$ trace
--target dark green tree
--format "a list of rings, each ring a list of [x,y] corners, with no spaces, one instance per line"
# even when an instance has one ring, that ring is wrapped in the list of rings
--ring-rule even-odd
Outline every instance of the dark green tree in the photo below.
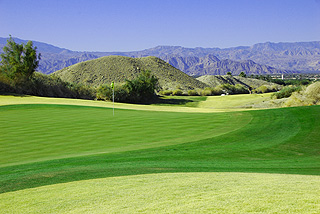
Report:
[[[231,72],[227,72],[227,75],[232,76],[232,73]]]
[[[33,47],[32,41],[28,41],[27,44],[18,44],[14,41],[11,36],[7,41],[7,45],[3,48],[3,52],[0,56],[1,56],[0,68],[1,72],[3,72],[9,77],[13,79],[22,80],[26,80],[30,78],[33,74],[39,65],[39,61],[41,56],[40,54],[37,55],[36,51],[37,47]]]
[[[246,77],[245,71],[244,73],[243,71],[238,75],[241,77]]]
[[[149,100],[155,97],[155,91],[158,85],[158,80],[155,76],[151,74],[151,71],[142,71],[139,76],[135,79],[131,80],[126,80],[126,84],[124,86],[128,91],[129,96],[128,96],[131,102],[144,102]]]

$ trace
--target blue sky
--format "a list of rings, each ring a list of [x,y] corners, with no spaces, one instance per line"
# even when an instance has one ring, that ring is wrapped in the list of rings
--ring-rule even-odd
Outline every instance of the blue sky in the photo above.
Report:
[[[6,37],[10,34],[14,37],[29,40],[34,40],[52,44],[56,46],[76,51],[126,51],[141,50],[154,47],[158,45],[172,45],[188,47],[214,47],[225,48],[239,46],[249,46],[260,42],[277,42],[320,41],[320,0],[0,0],[0,37]]]

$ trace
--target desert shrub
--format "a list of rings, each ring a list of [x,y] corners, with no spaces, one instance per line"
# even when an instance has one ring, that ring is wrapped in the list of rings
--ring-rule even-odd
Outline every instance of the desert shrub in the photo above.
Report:
[[[126,89],[126,88],[119,86],[121,87],[115,87],[115,96],[114,98],[116,102],[126,102],[128,99],[129,94],[127,90]]]
[[[220,94],[224,93],[231,94],[244,94],[249,93],[248,89],[242,85],[238,84],[234,85],[228,84],[222,84],[221,87],[222,93]]]
[[[102,85],[97,88],[96,97],[96,99],[100,100],[111,101],[113,100],[113,89],[108,85]],[[122,86],[121,85],[119,86],[116,85],[114,89],[114,100],[117,102],[126,102],[126,101],[128,98],[128,91]]]
[[[287,100],[284,104],[284,107],[301,106],[308,105],[312,105],[312,101],[305,96],[305,94],[300,91],[301,92],[293,92],[292,94]]]
[[[206,88],[202,90],[201,89],[200,94],[202,96],[211,96],[213,93],[211,88]]]
[[[233,94],[233,93],[235,86],[228,84],[223,84],[221,85],[223,93]]]
[[[283,86],[271,85],[263,85],[253,90],[254,93],[262,93],[275,92],[281,89],[282,87]]]
[[[234,94],[248,94],[249,92],[249,91],[245,86],[238,84],[236,84],[234,90]]]
[[[268,86],[269,92],[276,92],[282,89],[284,87],[280,85],[270,85],[272,86]]]
[[[72,98],[91,99],[95,99],[95,89],[89,86],[69,83],[61,80],[60,78],[54,75],[47,75],[35,72],[33,76],[28,79],[19,79],[19,82],[16,78],[13,79],[9,77],[5,77],[4,75],[0,75],[0,93],[11,93],[32,95],[36,96],[53,97]]]
[[[112,96],[113,92],[111,87],[107,85],[102,85],[97,88],[96,97],[96,99],[101,100],[110,100],[108,101],[112,100]]]
[[[14,93],[15,91],[14,87],[12,85],[12,80],[10,78],[9,79],[5,73],[0,71],[0,93]]]
[[[126,80],[126,82],[124,86],[123,87],[128,91],[128,95],[126,101],[126,102],[135,103],[147,102],[155,98],[156,96],[155,91],[158,86],[158,80],[155,76],[151,74],[151,71],[142,71],[139,76],[135,79],[131,80]]]
[[[159,92],[160,95],[169,96],[173,94],[174,93],[170,90],[164,90]]]
[[[198,96],[199,95],[197,91],[195,90],[189,90],[188,93],[189,96]]]
[[[217,86],[212,89],[212,94],[215,95],[220,95],[224,93],[225,93],[224,90],[221,85],[219,85]]]
[[[263,85],[255,89],[254,90],[255,93],[267,93],[268,91],[268,87],[265,85]]]
[[[277,99],[286,98],[291,96],[293,92],[296,92],[301,90],[301,86],[288,86],[284,87],[278,92],[272,94],[272,97]]]
[[[172,95],[177,96],[182,96],[183,95],[183,91],[179,89],[177,89],[173,91],[172,94]]]
[[[305,95],[311,99],[316,103],[320,102],[320,82],[316,82],[312,84],[307,87],[305,91]]]
[[[292,94],[285,103],[284,106],[288,107],[293,106],[298,106],[315,105],[319,105],[320,103],[320,82],[317,82],[312,84],[307,87],[301,88],[303,89],[297,92],[293,92]]]

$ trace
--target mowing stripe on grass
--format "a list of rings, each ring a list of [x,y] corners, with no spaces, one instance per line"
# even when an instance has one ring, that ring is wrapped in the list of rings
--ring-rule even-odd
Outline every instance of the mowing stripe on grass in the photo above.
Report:
[[[240,173],[171,173],[166,174],[138,175],[132,176],[97,179],[53,185],[13,192],[0,194],[0,210],[5,213],[113,213],[232,213],[317,213],[320,209],[320,176],[291,175]]]
[[[93,107],[58,105],[38,105],[24,105],[0,106],[0,128],[1,132],[0,151],[0,166],[4,166],[12,164],[20,164],[37,161],[70,157],[93,154],[119,152],[149,148],[184,143],[220,135],[236,130],[246,125],[251,119],[251,115],[247,113],[221,114],[181,113],[125,110],[117,110],[117,114],[113,118],[112,109]]]
[[[189,136],[184,143],[173,145],[168,144],[158,147],[148,148],[148,144],[142,145],[138,144],[136,150],[114,152],[106,154],[92,155],[10,166],[0,168],[0,192],[5,192],[51,184],[96,178],[111,177],[117,176],[165,172],[243,172],[276,173],[320,175],[320,146],[319,142],[320,116],[320,106],[305,107],[232,113],[198,114],[187,114],[177,119],[184,114],[173,113],[168,114],[163,112],[149,113],[159,120],[165,117],[171,117],[170,121],[174,124],[174,119],[183,121],[194,115],[200,119],[199,124],[203,121],[208,120],[213,121],[221,119],[221,130],[226,130],[233,126],[233,130],[224,134],[197,140]],[[227,122],[223,122],[225,118],[230,118],[230,114],[236,117],[252,118],[245,126],[237,127],[238,122],[233,121],[233,125],[229,127]],[[132,116],[147,113],[138,111],[123,111]],[[23,150],[17,150],[16,156],[26,156]],[[141,121],[135,125],[143,127],[146,132],[150,127],[141,125]],[[143,131],[140,138],[144,139]],[[131,140],[139,137],[135,135]],[[59,107],[60,110],[67,107]],[[170,133],[174,137],[176,133]],[[188,125],[190,121],[184,123]],[[167,132],[162,132],[165,136]],[[81,109],[88,110],[86,107]],[[45,110],[47,107],[42,106]]]

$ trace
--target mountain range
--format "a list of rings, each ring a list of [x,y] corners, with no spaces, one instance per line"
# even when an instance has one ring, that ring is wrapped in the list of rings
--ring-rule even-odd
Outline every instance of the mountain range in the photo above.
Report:
[[[83,52],[73,51],[48,44],[40,42],[34,41],[34,46],[37,46],[38,50],[42,55],[38,71],[48,74],[74,64],[104,56],[117,55],[138,58],[136,57],[156,56],[189,75],[199,76],[206,75],[223,75],[229,72],[236,75],[243,71],[247,74],[266,74],[303,72],[301,73],[316,72],[320,72],[320,41],[310,42],[280,43],[273,43],[269,42],[256,44],[252,46],[242,46],[222,49],[218,48],[187,48],[179,46],[159,46],[145,50],[128,52]],[[6,43],[7,38],[0,38],[0,46],[1,52],[3,47]],[[28,41],[14,38],[17,43],[25,43]]]

